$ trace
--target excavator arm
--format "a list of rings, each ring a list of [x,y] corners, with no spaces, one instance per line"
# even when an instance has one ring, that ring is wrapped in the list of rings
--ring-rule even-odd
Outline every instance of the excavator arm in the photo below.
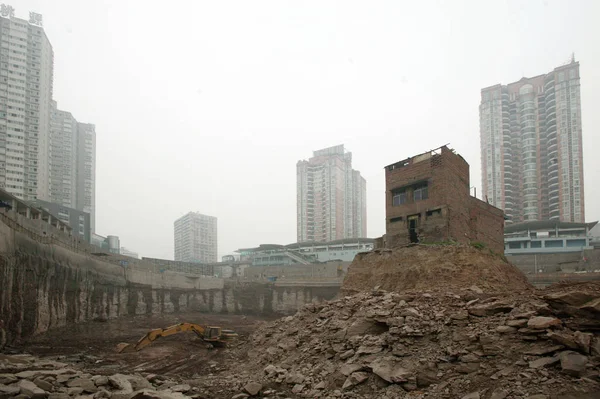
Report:
[[[230,330],[222,330],[221,327],[206,327],[198,324],[190,323],[180,323],[169,327],[150,330],[147,334],[141,337],[135,345],[124,343],[118,344],[117,349],[118,353],[123,352],[138,351],[149,345],[157,339],[184,332],[192,331],[203,340],[212,343],[219,344],[223,344],[236,338],[238,335],[234,332]]]

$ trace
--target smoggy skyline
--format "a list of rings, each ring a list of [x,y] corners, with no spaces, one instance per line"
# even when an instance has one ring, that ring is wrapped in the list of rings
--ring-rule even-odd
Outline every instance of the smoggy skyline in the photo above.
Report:
[[[600,35],[594,16],[600,15],[600,4],[594,1],[418,2],[296,2],[266,1],[244,2],[177,1],[154,7],[140,1],[100,2],[21,0],[4,2],[15,7],[17,17],[28,18],[29,10],[43,14],[44,28],[54,49],[54,97],[60,109],[74,113],[79,121],[95,124],[97,138],[96,233],[119,235],[122,245],[147,257],[173,258],[173,221],[192,210],[218,217],[219,256],[263,243],[287,244],[296,241],[296,162],[320,148],[342,144],[353,154],[353,166],[367,181],[367,236],[376,238],[385,232],[383,166],[448,143],[471,164],[471,182],[481,194],[479,124],[480,89],[541,74],[569,61],[573,51],[580,64],[586,212],[587,222],[600,219],[600,188],[592,183],[600,162],[592,150],[600,147],[600,116],[593,110],[600,101],[600,57],[593,39]]]

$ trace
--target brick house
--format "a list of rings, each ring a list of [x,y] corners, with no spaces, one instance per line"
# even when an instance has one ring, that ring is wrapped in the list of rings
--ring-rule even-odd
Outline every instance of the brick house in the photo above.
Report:
[[[383,245],[389,248],[413,242],[432,243],[452,240],[464,243],[479,242],[498,253],[503,253],[504,247],[503,233],[504,223],[504,215],[503,211],[470,195],[469,164],[446,145],[435,150],[386,166],[386,234]]]

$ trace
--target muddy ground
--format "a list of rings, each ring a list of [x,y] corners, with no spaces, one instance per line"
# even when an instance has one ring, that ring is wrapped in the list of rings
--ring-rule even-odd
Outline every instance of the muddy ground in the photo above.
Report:
[[[246,343],[250,334],[263,322],[275,319],[261,318],[254,316],[188,313],[175,315],[128,317],[106,321],[94,321],[54,330],[21,343],[15,349],[37,356],[75,363],[80,367],[93,374],[136,373],[153,373],[181,378],[188,378],[226,371],[233,363],[244,361]],[[116,353],[116,346],[121,342],[134,343],[150,329],[169,326],[181,322],[193,322],[198,324],[219,326],[236,331],[239,335],[237,342],[226,348],[210,348],[190,331],[159,339],[149,346],[138,352],[128,353]]]

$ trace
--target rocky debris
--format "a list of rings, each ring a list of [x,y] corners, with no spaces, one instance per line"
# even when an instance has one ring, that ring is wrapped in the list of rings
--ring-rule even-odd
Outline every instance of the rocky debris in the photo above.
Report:
[[[20,389],[20,393],[25,396],[29,398],[36,399],[42,399],[46,397],[46,392],[38,387],[32,382],[24,379],[19,381],[17,385]]]
[[[532,317],[527,323],[527,327],[533,329],[546,329],[552,327],[561,325],[560,319],[552,317],[546,317],[540,316],[538,317]]]
[[[12,397],[17,395],[20,393],[21,389],[19,386],[11,385],[8,386],[3,384],[0,384],[0,396],[4,398],[5,397]]]
[[[38,377],[33,382],[37,387],[45,391],[50,391],[54,388],[53,387],[52,383],[49,382]]]
[[[251,396],[255,396],[259,393],[262,388],[262,384],[252,381],[251,381],[244,386],[244,390]]]
[[[324,303],[307,305],[294,316],[272,322],[260,328],[252,336],[246,369],[262,371],[243,376],[267,386],[277,387],[291,397],[314,398],[394,398],[414,394],[418,397],[452,398],[457,397],[495,399],[543,396],[548,398],[577,393],[600,392],[600,348],[598,330],[585,328],[581,321],[588,316],[584,314],[565,313],[565,308],[545,299],[545,293],[532,290],[475,293],[470,284],[459,290],[389,292],[380,290],[361,292]],[[587,303],[600,296],[600,291],[588,290],[582,298]]]
[[[247,342],[228,353],[233,361],[225,368],[210,366],[191,379],[182,379],[178,376],[114,374],[103,369],[80,370],[71,364],[38,359],[28,355],[0,356],[0,398],[30,399],[35,392],[21,392],[21,384],[49,399],[192,399],[293,398],[352,399],[375,398],[391,399],[460,398],[503,399],[530,398],[545,399],[600,397],[600,318],[595,309],[600,295],[600,284],[564,284],[544,290],[534,290],[503,261],[493,260],[483,250],[474,255],[470,249],[435,249],[433,254],[418,246],[410,254],[417,258],[397,256],[391,251],[381,252],[366,259],[379,270],[359,272],[368,279],[359,282],[355,274],[353,286],[361,288],[330,302],[309,304],[295,314],[260,326]],[[406,265],[411,273],[395,270]],[[424,269],[415,268],[417,262],[423,262]],[[410,280],[404,282],[394,280],[405,277]]]
[[[21,355],[9,356],[0,354],[0,399],[73,399],[181,399],[190,397],[196,399],[203,399],[209,396],[203,396],[199,393],[197,388],[193,388],[188,384],[170,380],[166,378],[152,375],[146,377],[139,375],[116,374],[108,376],[90,374],[70,368],[67,364],[38,359],[31,356]],[[156,381],[155,385],[148,380]]]
[[[369,378],[369,375],[365,372],[354,372],[346,379],[342,387],[345,390],[360,384],[365,381]]]
[[[567,374],[575,376],[579,376],[585,371],[588,360],[586,356],[580,354],[572,351],[566,351],[559,354],[561,369]]]

